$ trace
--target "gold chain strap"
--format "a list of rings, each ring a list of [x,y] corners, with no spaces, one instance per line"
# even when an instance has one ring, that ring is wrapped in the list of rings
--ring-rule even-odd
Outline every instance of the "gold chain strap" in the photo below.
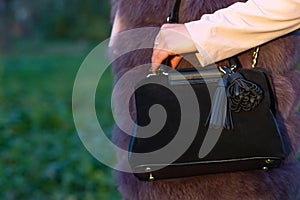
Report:
[[[258,54],[259,56],[259,50],[260,50],[259,46],[257,47],[256,47],[254,52],[253,53],[253,57],[252,55],[253,60],[252,64],[252,68],[255,68],[257,64]]]

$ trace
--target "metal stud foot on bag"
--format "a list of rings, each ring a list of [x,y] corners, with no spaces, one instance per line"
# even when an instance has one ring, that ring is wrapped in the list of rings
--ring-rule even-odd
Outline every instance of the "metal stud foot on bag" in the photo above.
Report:
[[[269,168],[265,166],[261,168],[263,169],[261,170],[268,171],[269,169]]]
[[[150,171],[149,177],[149,181],[154,181],[155,179]]]
[[[151,168],[150,167],[146,167],[145,172],[149,172],[149,181],[154,181],[155,179],[151,171]]]
[[[267,164],[271,164],[275,161],[274,160],[268,159],[264,161],[266,162],[265,163]]]

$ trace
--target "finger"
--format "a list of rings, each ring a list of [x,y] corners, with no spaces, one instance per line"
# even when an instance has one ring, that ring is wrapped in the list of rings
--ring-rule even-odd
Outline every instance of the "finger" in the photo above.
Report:
[[[170,61],[171,67],[174,69],[177,67],[182,58],[181,56],[175,55],[177,56],[173,56]]]
[[[170,54],[166,51],[160,50],[160,52],[159,50],[157,54],[152,57],[152,66],[151,68],[152,72],[156,72],[158,69],[160,65],[169,55]]]
[[[158,69],[160,65],[170,54],[170,52],[165,51],[161,49],[155,49],[153,52],[153,54],[151,60],[152,64],[151,71],[155,73]]]

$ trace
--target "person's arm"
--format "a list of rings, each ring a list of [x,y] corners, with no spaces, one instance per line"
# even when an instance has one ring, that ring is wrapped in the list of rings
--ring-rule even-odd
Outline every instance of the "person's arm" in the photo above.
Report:
[[[300,0],[250,0],[245,3],[236,3],[226,8],[219,10],[212,14],[203,15],[200,20],[187,23],[184,24],[201,56],[198,56],[200,63],[204,66],[208,64],[216,62],[232,56],[239,53],[256,46],[262,44],[300,28]]]

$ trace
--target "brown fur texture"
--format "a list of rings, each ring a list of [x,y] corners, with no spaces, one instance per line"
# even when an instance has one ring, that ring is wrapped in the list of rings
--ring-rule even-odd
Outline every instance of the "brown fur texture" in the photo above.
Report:
[[[297,160],[300,144],[300,118],[297,109],[299,103],[300,89],[300,77],[295,68],[299,55],[300,36],[295,32],[269,42],[262,46],[258,64],[258,66],[265,68],[271,75],[274,83],[276,96],[278,103],[278,114],[276,117],[288,151],[288,155],[282,166],[269,172],[255,171],[240,172],[210,175],[178,179],[173,179],[154,182],[142,182],[129,173],[119,172],[115,172],[117,185],[124,199],[130,200],[183,199],[197,200],[204,199],[220,199],[224,200],[247,199],[279,200],[283,199],[294,200],[300,195],[300,164]],[[169,0],[143,1],[145,0],[113,0],[112,19],[118,9],[121,20],[121,27],[122,31],[142,27],[158,27],[162,25],[171,8],[173,1]],[[237,1],[235,0],[182,0],[182,4],[180,10],[180,23],[186,22],[198,19],[205,13],[212,13],[218,9],[226,7]],[[113,70],[116,81],[127,71],[134,67],[145,63],[149,63],[151,56],[152,50],[147,49],[126,54],[113,63]],[[119,146],[128,150],[129,141],[130,137],[122,132],[117,126],[113,134],[114,142]],[[243,66],[250,67],[252,50],[241,54],[239,58]],[[114,48],[122,46],[125,41],[119,38],[114,45]],[[118,96],[120,97],[129,90],[125,85]],[[135,114],[133,103],[130,108],[133,117]],[[122,98],[116,100],[117,104],[122,104]],[[153,39],[153,34],[149,39]]]

